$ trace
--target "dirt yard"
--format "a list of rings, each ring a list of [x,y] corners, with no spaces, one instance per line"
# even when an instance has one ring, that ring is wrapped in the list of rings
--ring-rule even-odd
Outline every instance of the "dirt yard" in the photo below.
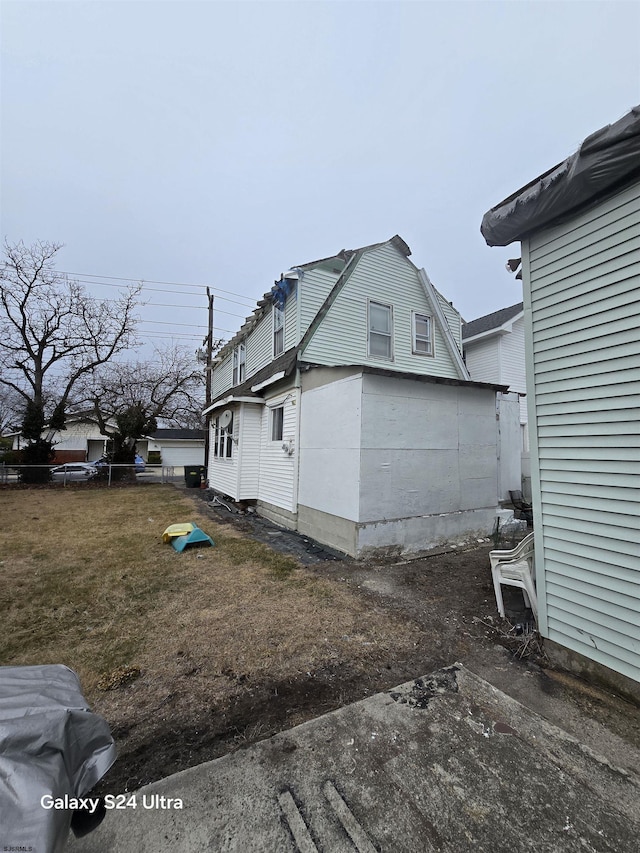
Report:
[[[119,759],[100,786],[100,793],[122,793],[185,768],[206,761],[368,695],[468,657],[472,651],[500,640],[490,626],[496,615],[488,561],[489,543],[411,562],[357,564],[347,560],[316,561],[307,566],[252,539],[240,520],[225,524],[203,501],[165,485],[89,490],[80,486],[46,490],[0,491],[0,510],[5,522],[0,538],[1,665],[63,662],[78,672],[91,707],[108,720],[118,745]],[[180,554],[161,542],[162,532],[169,524],[194,519],[217,542],[214,548],[189,549]]]

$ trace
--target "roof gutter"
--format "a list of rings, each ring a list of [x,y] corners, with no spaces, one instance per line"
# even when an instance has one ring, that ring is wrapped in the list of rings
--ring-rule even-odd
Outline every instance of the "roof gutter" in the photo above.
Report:
[[[265,403],[262,398],[239,396],[231,395],[214,403],[204,410],[203,413],[205,415],[216,409],[226,406],[233,403],[252,403],[261,405]]]

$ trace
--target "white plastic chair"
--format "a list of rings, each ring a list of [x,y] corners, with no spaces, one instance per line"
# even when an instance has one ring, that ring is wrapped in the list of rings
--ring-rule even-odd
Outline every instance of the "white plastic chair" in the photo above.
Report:
[[[505,617],[504,605],[501,588],[502,584],[520,588],[523,593],[525,606],[530,607],[537,622],[537,599],[534,578],[533,560],[534,556],[534,534],[531,533],[524,538],[517,547],[511,550],[494,550],[490,552],[490,562],[497,605],[500,616]]]

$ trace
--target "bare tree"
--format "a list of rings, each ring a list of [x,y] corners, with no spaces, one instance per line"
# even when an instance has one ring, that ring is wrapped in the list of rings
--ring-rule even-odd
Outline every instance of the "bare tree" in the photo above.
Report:
[[[141,285],[128,287],[116,300],[98,300],[91,298],[83,287],[55,270],[53,260],[61,247],[58,243],[38,242],[28,247],[21,241],[15,244],[5,243],[5,260],[0,270],[0,384],[19,396],[24,410],[30,409],[47,425],[64,423],[64,413],[74,388],[81,379],[132,345],[137,319],[134,314]]]
[[[12,389],[0,386],[0,435],[4,434],[8,431],[18,430],[22,415],[23,406],[19,397]]]
[[[90,404],[103,434],[110,436],[114,443],[114,462],[132,462],[136,440],[156,430],[158,419],[170,426],[189,426],[204,407],[204,371],[193,357],[178,347],[155,348],[154,357],[149,361],[126,362],[112,362],[95,372],[85,391],[84,401]]]
[[[132,344],[137,320],[134,314],[141,285],[129,287],[116,301],[92,299],[81,285],[55,270],[53,261],[62,244],[39,241],[28,247],[21,241],[15,244],[5,243],[5,259],[0,268],[0,387],[16,395],[20,400],[22,415],[22,433],[29,442],[23,451],[24,461],[34,466],[23,470],[23,479],[34,483],[49,479],[49,469],[45,466],[53,457],[51,438],[42,434],[47,426],[51,432],[64,428],[66,408],[74,388],[82,379]]]

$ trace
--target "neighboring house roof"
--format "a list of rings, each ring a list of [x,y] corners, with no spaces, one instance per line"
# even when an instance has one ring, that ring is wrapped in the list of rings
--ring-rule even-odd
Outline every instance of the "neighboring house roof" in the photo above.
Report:
[[[462,325],[462,334],[463,342],[467,343],[472,339],[494,333],[504,330],[508,331],[514,319],[523,313],[523,301],[513,305],[488,314]]]
[[[156,442],[164,440],[204,440],[205,436],[205,429],[171,428],[159,428],[153,433],[145,437],[153,439]]]
[[[481,226],[481,232],[489,246],[506,246],[532,232],[575,213],[580,209],[640,178],[640,105],[635,107],[620,120],[597,131],[585,139],[577,152],[526,185],[484,214]]]

